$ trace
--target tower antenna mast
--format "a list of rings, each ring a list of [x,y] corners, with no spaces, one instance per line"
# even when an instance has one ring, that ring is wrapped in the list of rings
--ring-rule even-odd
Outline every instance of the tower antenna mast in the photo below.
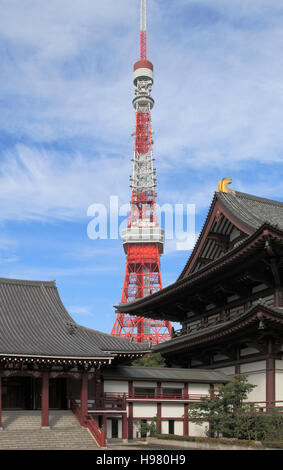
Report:
[[[134,73],[133,80],[135,88],[135,97],[132,102],[136,113],[136,124],[132,174],[130,178],[131,196],[131,211],[127,223],[127,228],[122,230],[122,239],[124,250],[127,256],[125,276],[121,300],[121,304],[130,302],[156,292],[162,288],[160,265],[160,256],[163,252],[165,235],[163,229],[159,227],[156,215],[156,207],[155,203],[156,173],[153,163],[151,119],[151,111],[155,103],[151,95],[151,91],[153,83],[153,65],[147,58],[146,4],[146,0],[141,0],[140,11],[140,58],[134,65]],[[137,342],[148,342],[155,344],[171,339],[172,329],[170,321],[155,320],[117,312],[117,316],[111,332],[112,335],[131,338]]]
[[[142,60],[146,60],[147,48],[147,42],[146,21],[146,0],[141,0],[141,4],[140,9],[141,9],[140,14],[140,59]]]

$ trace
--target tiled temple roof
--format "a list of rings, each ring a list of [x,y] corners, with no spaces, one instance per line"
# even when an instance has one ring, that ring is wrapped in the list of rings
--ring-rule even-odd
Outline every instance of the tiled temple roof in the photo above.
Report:
[[[56,357],[74,359],[112,358],[115,353],[121,352],[132,353],[146,351],[149,345],[132,343],[127,339],[122,339],[81,326],[74,321],[65,308],[60,298],[55,282],[27,281],[11,279],[0,279],[0,355],[47,357]]]
[[[211,370],[201,369],[170,368],[141,367],[120,366],[114,367],[110,367],[104,368],[103,373],[104,379],[111,379],[119,377],[119,379],[130,379],[158,381],[167,381],[196,382],[200,383],[201,382],[205,383],[209,382],[218,383],[224,383],[230,380],[227,376],[220,372]]]
[[[264,198],[237,191],[233,193],[216,192],[216,197],[224,206],[240,220],[254,231],[258,229],[262,224],[267,223],[278,228],[283,229],[283,203],[278,201]]]

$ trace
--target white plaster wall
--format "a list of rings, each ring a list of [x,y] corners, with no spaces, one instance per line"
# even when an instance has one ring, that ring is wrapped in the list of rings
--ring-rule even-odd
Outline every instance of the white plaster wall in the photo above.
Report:
[[[157,404],[145,403],[134,403],[133,406],[133,414],[134,418],[144,418],[142,417],[148,418],[152,418],[156,416],[157,414]]]
[[[235,374],[235,366],[230,366],[228,367],[218,368],[214,370],[222,373],[223,373],[229,376]]]
[[[138,431],[138,428],[134,422],[133,427],[133,437],[135,440],[135,438],[140,436],[137,435]]]
[[[245,348],[240,350],[240,356],[243,357],[251,354],[255,354],[258,353],[258,350],[254,348],[248,347],[250,348]]]
[[[254,362],[250,362],[245,364],[241,364],[240,369],[241,373],[256,372],[261,371],[265,371],[266,369],[266,361],[256,361]]]
[[[107,439],[111,439],[112,437],[112,421],[111,419],[107,419]],[[118,418],[118,438],[122,439],[122,420]]]
[[[164,434],[168,434],[169,432],[169,426],[168,421],[161,421],[161,433]]]
[[[276,368],[275,375],[275,400],[278,401],[283,401],[283,364],[283,360],[276,360],[275,363],[275,370]],[[283,402],[282,403],[278,403],[277,406],[283,406]]]
[[[182,436],[183,434],[183,422],[181,421],[175,421],[174,426],[174,433],[175,435],[179,435]]]
[[[162,404],[162,417],[164,418],[168,417],[169,418],[174,418],[174,417],[178,418],[183,416],[184,414],[184,405],[178,404]]]
[[[190,383],[188,386],[188,390],[189,394],[209,394],[209,389],[210,391],[209,384],[204,384]]]
[[[247,400],[250,401],[266,401],[266,361],[260,361],[256,362],[243,364],[240,367],[240,373],[247,374],[248,382],[256,386],[249,394]]]
[[[107,439],[110,439],[112,436],[112,420],[108,419],[107,420]]]
[[[189,436],[207,436],[206,431],[208,428],[208,423],[203,423],[200,425],[193,423],[190,420],[189,425]]]
[[[128,393],[128,381],[115,381],[105,380],[104,383],[104,392],[119,393]]]

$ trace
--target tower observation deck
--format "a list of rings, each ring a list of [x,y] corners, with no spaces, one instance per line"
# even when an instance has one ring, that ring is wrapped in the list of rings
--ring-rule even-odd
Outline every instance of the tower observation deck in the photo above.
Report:
[[[140,25],[140,58],[134,65],[133,81],[135,88],[135,96],[133,100],[133,105],[136,115],[135,140],[134,153],[132,161],[132,174],[130,178],[131,198],[131,209],[126,228],[122,230],[122,243],[127,256],[126,269],[121,300],[121,304],[127,303],[154,293],[162,288],[160,265],[160,256],[163,252],[165,236],[164,230],[159,227],[156,214],[156,171],[154,167],[154,161],[152,147],[151,111],[154,105],[154,101],[151,95],[152,86],[154,81],[153,72],[153,65],[147,58],[146,2],[146,0],[141,0]],[[170,322],[147,319],[133,315],[118,313],[111,334],[123,337],[129,337],[138,342],[149,342],[156,344],[171,339],[171,332],[172,328]]]

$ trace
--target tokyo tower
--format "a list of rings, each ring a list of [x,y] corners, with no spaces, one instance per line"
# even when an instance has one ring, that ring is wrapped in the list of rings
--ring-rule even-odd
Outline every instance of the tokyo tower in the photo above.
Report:
[[[131,196],[131,209],[126,228],[122,230],[122,243],[127,256],[125,278],[122,292],[121,303],[127,303],[154,293],[162,288],[160,268],[160,256],[163,252],[164,241],[165,237],[164,230],[158,226],[155,203],[156,193],[156,171],[153,164],[154,160],[152,150],[151,111],[155,103],[151,95],[151,91],[153,83],[153,65],[147,58],[146,5],[146,0],[141,0],[140,25],[140,59],[134,64],[134,76],[135,96],[133,103],[136,114],[135,142],[132,174],[130,178]],[[132,338],[136,342],[148,342],[155,344],[171,339],[172,328],[170,322],[148,319],[132,315],[118,313],[111,334],[116,336]]]

